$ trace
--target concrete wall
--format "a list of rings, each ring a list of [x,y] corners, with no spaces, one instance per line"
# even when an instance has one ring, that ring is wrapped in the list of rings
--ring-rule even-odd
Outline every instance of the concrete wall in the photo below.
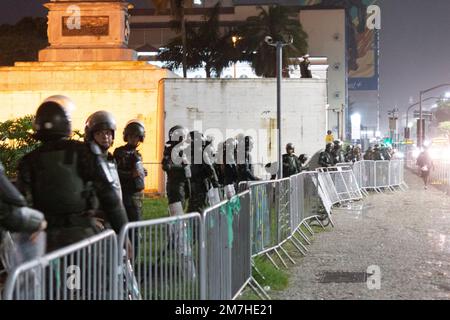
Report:
[[[144,158],[144,162],[160,162],[162,158],[163,142],[163,110],[160,101],[160,79],[174,75],[166,70],[157,68],[144,62],[107,62],[87,63],[17,63],[15,67],[0,67],[0,122],[35,113],[40,103],[49,96],[59,94],[65,95],[73,99],[78,107],[73,114],[73,129],[84,131],[84,125],[88,116],[97,110],[107,110],[113,113],[116,118],[118,128],[114,145],[111,151],[118,146],[123,145],[122,134],[124,127],[129,120],[137,118],[145,123],[147,136],[145,142],[140,148]],[[147,181],[147,189],[155,191],[161,187],[162,176],[159,165],[149,166],[150,172]]]
[[[265,163],[276,160],[277,141],[276,132],[276,112],[276,79],[229,79],[225,80],[191,79],[164,79],[163,84],[165,114],[166,140],[168,130],[173,126],[179,124],[186,126],[191,130],[195,129],[216,136],[215,144],[226,138],[233,137],[239,132],[247,133],[255,137],[257,147],[254,151],[254,160],[258,163]],[[289,142],[296,144],[296,154],[306,153],[312,155],[324,146],[324,139],[326,131],[326,117],[327,89],[326,80],[310,79],[289,79],[282,82],[282,139],[283,151],[285,145]]]
[[[338,110],[343,106],[347,106],[347,82],[346,51],[345,28],[345,10],[341,9],[337,10],[304,10],[300,11],[300,21],[305,31],[308,35],[309,53],[312,56],[327,56],[329,65],[328,72],[329,85],[328,86],[328,102],[330,110]],[[333,111],[329,111],[330,129],[337,133],[338,121],[338,114]],[[341,125],[341,132],[345,132],[343,127]]]

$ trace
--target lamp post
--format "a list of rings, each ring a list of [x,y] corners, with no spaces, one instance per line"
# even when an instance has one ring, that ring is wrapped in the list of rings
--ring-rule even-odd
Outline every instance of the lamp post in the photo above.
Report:
[[[409,122],[409,111],[414,107],[420,104],[420,101],[409,106],[406,113],[405,133],[406,133],[406,130],[410,127],[408,126]],[[441,97],[430,97],[425,99],[424,98],[423,102],[434,99],[437,100],[441,99]],[[406,139],[406,135],[405,134],[405,139]]]
[[[278,179],[284,178],[283,177],[282,152],[281,141],[281,91],[282,69],[282,53],[283,47],[293,44],[293,39],[291,36],[287,42],[279,41],[273,41],[272,37],[266,35],[265,40],[267,44],[276,48],[276,55],[277,77],[277,119],[278,141]]]
[[[423,95],[429,92],[443,87],[450,86],[450,84],[448,83],[444,83],[428,89],[421,91],[420,92],[419,102],[420,108],[420,115],[419,128],[418,147],[422,147],[423,145],[424,132],[423,123],[423,112],[422,107]]]

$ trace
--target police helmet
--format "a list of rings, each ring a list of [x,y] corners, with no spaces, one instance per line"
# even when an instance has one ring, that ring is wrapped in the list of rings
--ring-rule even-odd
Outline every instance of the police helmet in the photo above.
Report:
[[[293,143],[288,143],[286,146],[286,150],[288,151],[289,150],[295,150],[295,147]]]
[[[142,142],[143,142],[145,138],[145,127],[143,123],[139,120],[134,119],[136,120],[130,120],[127,124],[123,132],[123,138],[125,142],[128,142],[128,136],[133,135],[139,137],[141,143]]]
[[[186,140],[188,135],[188,130],[184,127],[180,125],[176,125],[169,130],[169,139],[170,141],[181,142]]]
[[[111,130],[113,134],[113,138],[114,140],[115,132],[117,128],[116,122],[114,116],[110,112],[106,111],[98,111],[89,116],[86,122],[85,127],[85,141],[89,142],[94,140],[94,133],[101,130]]]
[[[34,137],[38,140],[44,141],[62,138],[70,136],[72,132],[71,118],[70,114],[75,108],[74,102],[66,96],[56,95],[57,96],[52,96],[44,100],[38,109],[33,123]]]

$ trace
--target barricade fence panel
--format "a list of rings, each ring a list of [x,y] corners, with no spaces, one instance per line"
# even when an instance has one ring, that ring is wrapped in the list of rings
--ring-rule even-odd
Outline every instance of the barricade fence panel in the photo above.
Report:
[[[252,229],[251,222],[251,196],[249,191],[239,194],[237,198],[239,202],[235,199],[229,202],[225,208],[226,212],[225,214],[229,216],[228,221],[232,220],[232,234],[229,234],[228,242],[232,249],[231,256],[232,262],[232,266],[231,270],[232,274],[232,297],[234,298],[240,292],[250,279],[252,276],[251,255],[252,257],[251,239]]]
[[[122,250],[119,257],[120,261],[118,292],[120,300],[200,300],[200,278],[201,236],[201,215],[194,213],[185,215],[154,220],[130,223],[122,230],[119,240],[119,245]]]
[[[390,167],[390,161],[376,161],[375,164],[375,187],[378,188],[386,188],[390,186],[389,179],[390,173],[389,175]]]
[[[275,192],[276,196],[276,212],[278,220],[277,225],[277,244],[281,243],[281,242],[289,237],[291,233],[290,209],[290,196],[291,192],[290,187],[290,179],[284,179],[276,182],[276,188]]]
[[[117,290],[117,239],[115,233],[110,230],[77,243],[50,253],[40,258],[24,263],[12,271],[8,278],[4,292],[4,299],[9,300],[112,300],[116,298]]]
[[[251,208],[251,218],[253,231],[252,234],[252,254],[256,255],[264,251],[277,245],[277,240],[278,220],[276,210],[276,188],[277,184],[276,181],[269,181],[269,182],[250,184],[251,198],[252,205]]]

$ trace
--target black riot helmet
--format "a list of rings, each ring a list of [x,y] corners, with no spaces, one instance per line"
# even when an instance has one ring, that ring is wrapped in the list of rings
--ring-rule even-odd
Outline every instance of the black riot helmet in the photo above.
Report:
[[[114,116],[110,112],[106,111],[98,111],[91,115],[87,120],[85,126],[85,141],[89,142],[94,140],[94,133],[101,130],[111,130],[113,134],[113,138],[114,140],[115,132],[117,128],[116,122]]]
[[[293,143],[288,143],[286,146],[286,151],[289,152],[287,151],[291,150],[295,151],[295,147]]]
[[[182,142],[186,140],[188,135],[188,130],[184,127],[180,125],[176,125],[170,129],[168,134],[169,136],[169,141],[176,142]]]
[[[57,140],[61,138],[70,137],[72,131],[71,118],[70,114],[76,108],[74,103],[69,97],[58,95],[56,96],[52,96],[43,101],[36,113],[35,119],[33,123],[34,135],[35,139],[43,141]]]
[[[141,143],[142,142],[143,142],[145,138],[145,128],[144,124],[140,121],[135,119],[136,120],[130,120],[127,124],[123,132],[123,136],[124,142],[128,142],[128,136],[134,136],[132,135],[139,137]]]
[[[326,145],[326,151],[331,152],[333,149],[334,145],[333,143],[329,143],[327,144]]]

